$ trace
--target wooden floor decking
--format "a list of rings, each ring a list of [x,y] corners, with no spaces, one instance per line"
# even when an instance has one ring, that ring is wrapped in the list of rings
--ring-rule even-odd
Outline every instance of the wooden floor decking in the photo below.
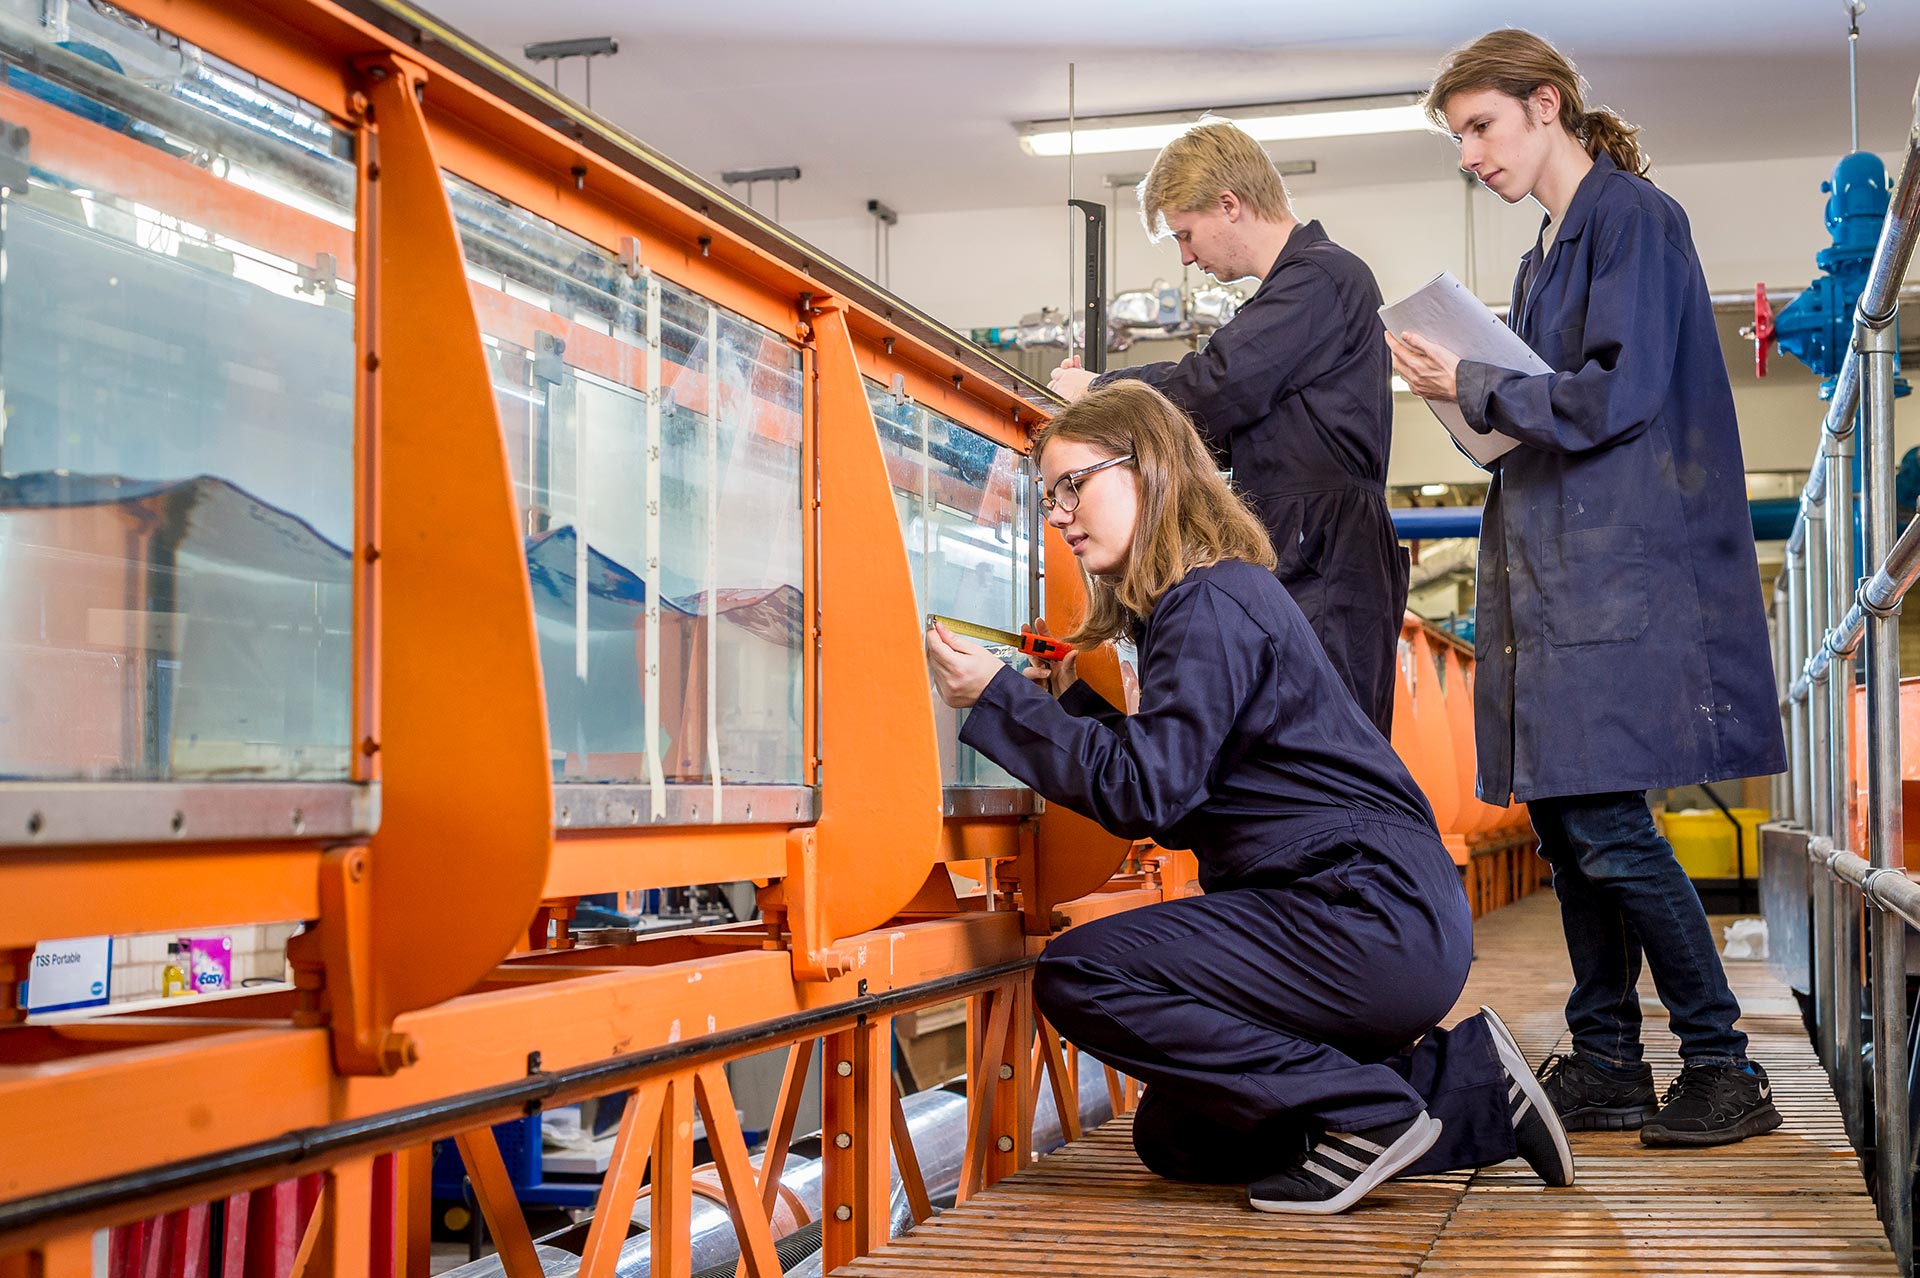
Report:
[[[1164,1275],[1636,1275],[1898,1275],[1897,1265],[1874,1213],[1825,1076],[1804,1034],[1792,995],[1758,962],[1728,962],[1754,1056],[1768,1068],[1785,1126],[1774,1134],[1719,1149],[1687,1152],[1647,1150],[1632,1133],[1576,1134],[1577,1185],[1548,1190],[1520,1163],[1391,1185],[1345,1215],[1323,1218],[1262,1215],[1247,1208],[1240,1189],[1177,1185],[1151,1176],[1134,1157],[1125,1116],[837,1273],[855,1278],[916,1278],[1012,1276],[1154,1278]],[[1484,1002],[1497,1008],[1533,1061],[1564,1044],[1563,1003],[1571,981],[1554,898],[1544,891],[1479,920],[1475,968],[1454,1015],[1466,1016]],[[1662,1089],[1678,1064],[1649,980],[1643,987],[1650,1058]]]

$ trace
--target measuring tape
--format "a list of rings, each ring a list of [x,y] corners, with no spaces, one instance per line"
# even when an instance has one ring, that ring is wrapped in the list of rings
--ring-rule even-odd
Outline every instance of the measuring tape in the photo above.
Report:
[[[1012,648],[1030,657],[1052,662],[1061,660],[1073,653],[1074,649],[1062,640],[1053,637],[1025,632],[1016,633],[930,613],[927,622],[929,630],[936,622],[954,633],[985,642]]]

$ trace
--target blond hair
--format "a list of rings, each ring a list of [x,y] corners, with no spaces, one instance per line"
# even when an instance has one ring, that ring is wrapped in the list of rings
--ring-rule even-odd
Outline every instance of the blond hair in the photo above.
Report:
[[[1538,87],[1551,85],[1560,95],[1559,123],[1596,158],[1606,153],[1622,171],[1645,177],[1650,163],[1636,139],[1639,129],[1604,107],[1587,110],[1583,103],[1584,82],[1573,63],[1543,38],[1525,30],[1510,28],[1488,33],[1448,54],[1423,102],[1428,118],[1444,131],[1449,131],[1445,112],[1448,101],[1459,93],[1490,89],[1524,102]]]
[[[1272,570],[1278,562],[1265,528],[1218,472],[1214,458],[1186,415],[1160,392],[1138,380],[1122,379],[1090,392],[1067,407],[1034,438],[1033,459],[1037,468],[1046,447],[1055,440],[1082,442],[1111,458],[1131,454],[1140,499],[1128,562],[1115,577],[1085,575],[1089,606],[1078,628],[1065,638],[1076,646],[1098,643],[1125,635],[1130,619],[1147,617],[1162,596],[1191,571],[1231,559],[1247,560]]]
[[[1149,237],[1158,240],[1171,233],[1164,215],[1169,212],[1197,212],[1211,207],[1228,191],[1262,219],[1280,223],[1292,214],[1285,183],[1270,158],[1252,137],[1230,121],[1216,117],[1205,117],[1163,148],[1136,190],[1140,214]]]

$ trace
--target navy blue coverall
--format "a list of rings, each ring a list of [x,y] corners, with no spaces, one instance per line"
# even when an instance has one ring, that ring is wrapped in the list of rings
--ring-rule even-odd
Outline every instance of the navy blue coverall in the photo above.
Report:
[[[1397,643],[1408,591],[1408,557],[1392,526],[1385,499],[1392,410],[1390,357],[1380,337],[1378,285],[1364,261],[1332,242],[1316,221],[1295,227],[1270,271],[1237,315],[1212,336],[1205,348],[1180,359],[1115,370],[1094,380],[1096,388],[1123,376],[1148,382],[1188,413],[1267,527],[1279,561],[1277,572],[1319,638],[1340,677],[1384,736],[1390,735]]]
[[[1469,425],[1521,441],[1494,464],[1479,543],[1475,707],[1479,797],[1495,804],[1526,800],[1559,894],[1577,984],[1567,1010],[1575,1048],[1620,1066],[1640,1061],[1638,978],[1643,945],[1688,1062],[1741,1061],[1747,1043],[1700,902],[1647,813],[1645,790],[1780,772],[1786,762],[1734,406],[1711,302],[1684,211],[1669,196],[1601,155],[1578,187],[1543,263],[1539,245],[1522,260],[1508,321],[1553,371],[1533,376],[1467,360],[1457,367],[1457,400]]]
[[[1141,687],[1137,714],[1124,717],[1081,682],[1057,700],[1010,668],[995,674],[966,721],[961,738],[1047,798],[1095,820],[1111,832],[1195,851],[1206,894],[1080,925],[1050,942],[1034,976],[1037,1005],[1071,1042],[1149,1086],[1134,1133],[1148,1167],[1173,1178],[1246,1183],[1284,1168],[1320,1130],[1359,1130],[1429,1111],[1444,1124],[1438,1143],[1407,1174],[1499,1162],[1515,1154],[1505,1079],[1483,1019],[1475,1017],[1448,1032],[1434,1028],[1462,991],[1472,953],[1471,921],[1458,876],[1417,785],[1341,683],[1298,607],[1269,571],[1231,560],[1187,574],[1137,627]]]

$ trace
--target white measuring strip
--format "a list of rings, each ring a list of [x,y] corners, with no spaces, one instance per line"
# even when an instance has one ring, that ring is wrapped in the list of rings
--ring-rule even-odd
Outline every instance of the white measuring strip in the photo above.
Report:
[[[644,674],[645,728],[652,820],[663,820],[666,812],[660,729],[660,593],[661,583],[660,520],[662,451],[661,440],[661,411],[664,390],[661,384],[661,291],[658,278],[644,266],[646,307],[646,497],[645,614],[644,631],[646,659]]]
[[[718,546],[719,482],[718,469],[720,381],[717,308],[709,307],[707,325],[707,493],[707,590],[708,612],[706,640],[707,674],[707,750],[711,784],[712,823],[718,824],[722,818],[722,784],[718,722]]]

